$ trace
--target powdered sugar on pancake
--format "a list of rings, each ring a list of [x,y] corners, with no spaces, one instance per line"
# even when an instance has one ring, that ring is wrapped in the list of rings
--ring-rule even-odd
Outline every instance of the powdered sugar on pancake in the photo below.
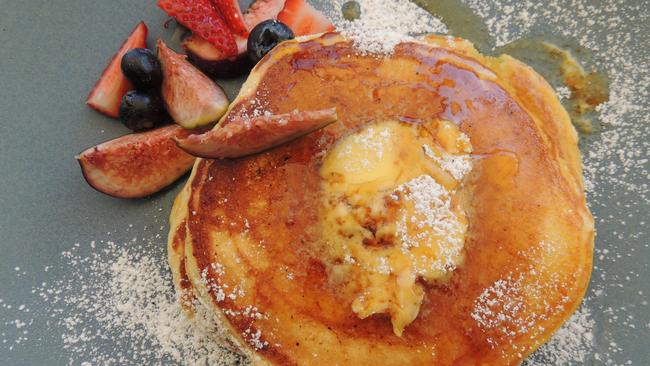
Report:
[[[472,163],[471,158],[468,154],[460,155],[453,155],[442,151],[442,156],[438,156],[426,143],[423,147],[424,154],[432,159],[442,167],[446,171],[452,175],[457,181],[461,181],[472,169]]]
[[[433,179],[430,175],[421,175],[399,186],[396,191],[401,193],[404,200],[413,202],[414,212],[410,215],[406,214],[402,216],[402,220],[397,223],[397,236],[402,242],[403,251],[407,253],[412,247],[425,246],[431,247],[435,245],[439,251],[439,255],[424,261],[414,260],[414,263],[426,266],[441,272],[449,272],[455,269],[464,245],[464,236],[466,228],[451,209],[451,193]],[[434,239],[425,229],[431,229],[435,235]],[[416,273],[420,273],[423,269],[416,265]],[[415,228],[416,232],[412,232],[409,228]]]

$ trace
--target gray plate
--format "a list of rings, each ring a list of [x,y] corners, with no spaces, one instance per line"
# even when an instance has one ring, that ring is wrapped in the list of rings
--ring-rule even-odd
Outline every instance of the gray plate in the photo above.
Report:
[[[172,32],[161,27],[166,17],[150,2],[131,0],[109,1],[48,1],[42,0],[16,1],[0,0],[0,43],[2,47],[0,65],[0,234],[0,365],[42,365],[79,364],[81,360],[69,360],[69,353],[63,349],[59,330],[47,321],[51,315],[32,293],[32,288],[44,281],[53,281],[65,275],[66,268],[60,254],[74,245],[106,238],[109,231],[114,242],[126,242],[136,236],[145,236],[165,225],[168,211],[181,184],[147,199],[131,201],[115,199],[99,194],[86,184],[73,157],[77,153],[92,145],[128,133],[122,125],[91,110],[84,105],[85,97],[110,57],[137,21],[144,20],[150,27],[149,45],[158,37],[169,38]],[[596,260],[589,307],[595,322],[595,349],[585,362],[590,365],[605,364],[597,358],[609,360],[608,364],[623,364],[629,360],[637,365],[650,365],[650,318],[646,301],[650,292],[648,264],[650,257],[647,226],[649,207],[647,197],[632,194],[604,181],[596,181],[595,195],[602,198],[591,204],[598,221],[597,247],[615,254]],[[650,27],[647,23],[637,24],[639,47],[650,48],[647,37]],[[632,178],[631,184],[647,184],[648,165],[644,164],[645,173]],[[237,91],[239,80],[222,83],[231,96]],[[639,129],[648,130],[646,114],[637,114]],[[596,134],[585,141],[582,146],[587,150],[600,139]],[[27,320],[30,324],[21,328],[16,328],[15,319]],[[115,349],[128,352],[129,344],[109,345]],[[84,256],[95,250],[84,244],[79,251]],[[648,156],[647,144],[638,140],[642,155]],[[638,2],[646,12],[650,12],[648,2]],[[605,291],[608,296],[596,296],[594,289]],[[24,304],[31,310],[27,315],[19,306]],[[637,55],[647,62],[647,52]],[[161,239],[155,245],[162,247],[166,244]],[[647,103],[641,111],[649,111]],[[638,139],[648,139],[640,133]]]

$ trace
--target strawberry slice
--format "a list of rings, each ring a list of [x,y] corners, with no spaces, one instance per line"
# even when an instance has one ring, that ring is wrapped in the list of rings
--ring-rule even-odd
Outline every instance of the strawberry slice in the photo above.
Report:
[[[237,0],[212,0],[214,4],[225,19],[228,25],[233,32],[242,36],[246,37],[248,34],[248,29],[246,24],[244,21],[243,15]]]
[[[259,117],[250,119],[238,118],[232,121],[223,127],[218,126],[202,135],[191,135],[184,138],[173,137],[179,147],[192,155],[205,158],[236,158],[254,154],[267,150],[293,140],[329,125],[337,120],[336,108],[314,111],[294,111],[290,113]]]
[[[164,11],[198,35],[212,44],[228,56],[237,56],[237,44],[232,33],[219,13],[219,12],[209,0],[158,0],[158,6]]]
[[[190,59],[195,65],[211,77],[225,78],[238,76],[250,70],[251,65],[246,55],[247,47],[247,37],[237,34],[234,37],[237,45],[238,55],[235,57],[226,54],[195,34],[183,40],[183,47],[187,52]],[[284,6],[285,0],[256,0],[246,11],[243,15],[244,20],[249,31],[262,21],[269,19],[275,19]]]
[[[109,64],[100,77],[89,94],[86,100],[86,104],[90,107],[108,116],[117,118],[119,115],[119,107],[121,100],[125,93],[133,88],[130,82],[124,77],[120,65],[122,57],[125,53],[134,48],[146,48],[146,39],[148,31],[147,27],[144,22],[140,22],[134,29],[115,55],[114,55]]]
[[[285,5],[281,12],[278,15],[278,20],[290,27],[296,36],[310,35],[334,30],[335,29],[331,22],[320,12],[305,0],[286,0]]]
[[[281,10],[284,8],[285,0],[256,0],[243,15],[249,31],[253,29],[256,25],[265,20],[272,19],[276,19]]]

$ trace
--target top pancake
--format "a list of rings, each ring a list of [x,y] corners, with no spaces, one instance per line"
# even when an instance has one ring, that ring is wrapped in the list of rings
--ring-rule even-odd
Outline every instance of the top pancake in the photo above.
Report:
[[[176,280],[214,308],[235,343],[259,363],[344,365],[451,364],[515,365],[543,343],[578,306],[589,282],[593,245],[593,221],[585,205],[576,135],[569,118],[546,82],[530,68],[505,55],[497,59],[480,56],[466,41],[439,37],[398,45],[393,55],[386,58],[359,55],[343,37],[333,33],[312,39],[286,42],[277,47],[257,65],[221,123],[221,127],[238,116],[252,116],[267,111],[274,114],[336,107],[340,119],[337,123],[285,145],[257,155],[235,160],[198,160],[188,183],[176,202],[172,217],[170,261]],[[381,315],[360,320],[351,310],[351,299],[328,279],[328,271],[317,251],[321,179],[318,172],[325,153],[342,137],[371,122],[388,118],[416,124],[439,118],[457,123],[473,144],[474,169],[464,183],[461,194],[467,200],[469,231],[464,250],[464,264],[455,270],[447,283],[428,286],[418,318],[398,337],[393,332],[389,318]],[[181,262],[187,277],[181,275]]]

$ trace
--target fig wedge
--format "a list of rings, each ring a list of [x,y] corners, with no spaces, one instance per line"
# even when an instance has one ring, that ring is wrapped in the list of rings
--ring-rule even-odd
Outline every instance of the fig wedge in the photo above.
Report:
[[[214,81],[200,71],[187,60],[185,55],[177,54],[166,46],[163,41],[157,40],[158,56],[162,66],[163,80],[161,93],[168,111],[176,123],[188,129],[201,127],[215,123],[227,110],[229,102],[225,93]]]
[[[314,111],[295,111],[285,114],[256,117],[248,119],[240,118],[232,121],[223,127],[218,126],[211,130],[200,135],[192,135],[185,138],[173,137],[179,147],[194,156],[205,158],[236,158],[261,152],[293,140],[329,125],[337,120],[336,108]]]
[[[84,177],[90,186],[103,193],[120,198],[135,198],[144,197],[159,191],[172,183],[190,169],[195,159],[180,149],[170,140],[174,137],[181,138],[189,136],[190,132],[179,126],[171,125],[144,132],[127,135],[111,140],[90,148],[84,151],[76,157],[79,162]]]

